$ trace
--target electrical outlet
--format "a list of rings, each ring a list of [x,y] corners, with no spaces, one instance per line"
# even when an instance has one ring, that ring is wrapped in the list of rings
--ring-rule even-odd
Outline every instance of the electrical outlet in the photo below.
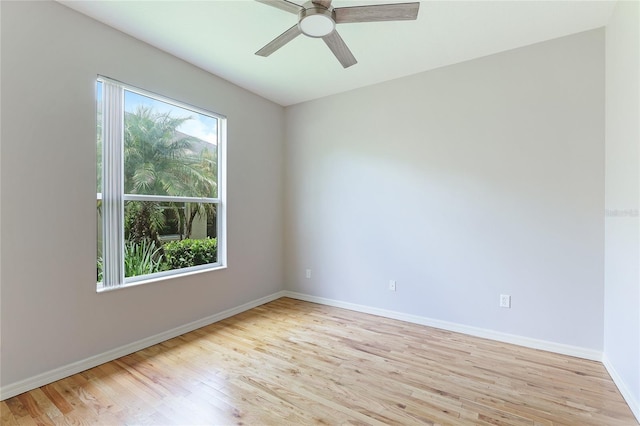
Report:
[[[306,278],[308,279],[312,278],[311,277],[312,272],[311,269],[306,269],[305,274]]]
[[[509,295],[500,294],[500,302],[499,306],[505,308],[511,308],[511,296]]]
[[[392,291],[396,291],[396,281],[394,280],[390,280],[389,283],[389,290]]]

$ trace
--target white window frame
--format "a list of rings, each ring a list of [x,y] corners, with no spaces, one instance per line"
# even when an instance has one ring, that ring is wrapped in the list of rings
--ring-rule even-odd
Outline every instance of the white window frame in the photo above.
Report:
[[[222,115],[183,103],[103,76],[98,76],[97,82],[102,84],[102,193],[97,193],[97,200],[102,200],[102,224],[103,282],[97,282],[97,291],[101,292],[214,270],[226,268],[226,117]],[[217,119],[217,184],[217,198],[210,198],[176,196],[124,194],[124,94],[125,90],[203,115]],[[216,214],[217,262],[214,263],[131,277],[124,277],[124,207],[125,201],[143,201],[205,203],[216,204]]]

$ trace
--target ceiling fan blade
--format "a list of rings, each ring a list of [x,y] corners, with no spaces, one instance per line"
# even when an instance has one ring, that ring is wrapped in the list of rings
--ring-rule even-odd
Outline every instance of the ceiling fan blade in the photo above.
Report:
[[[275,7],[282,10],[295,14],[297,14],[305,8],[295,3],[285,0],[255,0],[264,4]]]
[[[343,40],[335,29],[333,32],[323,38],[323,39],[329,48],[340,62],[345,69],[357,63],[357,61]]]
[[[312,3],[315,5],[320,6],[327,9],[331,6],[331,0],[312,0]]]
[[[371,22],[384,21],[407,20],[413,20],[417,19],[420,2],[414,2],[412,3],[403,3],[347,7],[335,8],[335,23],[342,23]]]
[[[297,24],[296,24],[270,42],[254,54],[261,56],[266,57],[270,55],[277,50],[301,34],[301,32]]]

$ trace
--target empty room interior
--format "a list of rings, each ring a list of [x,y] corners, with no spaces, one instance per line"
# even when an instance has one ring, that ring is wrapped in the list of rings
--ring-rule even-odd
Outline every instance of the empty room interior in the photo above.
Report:
[[[639,425],[640,409],[640,1],[311,1],[0,1],[0,144],[0,403],[2,424],[278,424]],[[143,249],[149,249],[146,262],[131,266]],[[173,122],[177,110],[193,115]],[[133,165],[153,145],[156,151]]]

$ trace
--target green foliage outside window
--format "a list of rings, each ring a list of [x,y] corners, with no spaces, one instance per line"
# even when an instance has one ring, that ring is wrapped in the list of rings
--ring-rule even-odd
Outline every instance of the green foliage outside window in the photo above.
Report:
[[[199,240],[189,239],[165,243],[163,247],[165,254],[166,261],[168,265],[168,269],[176,269],[212,263],[216,262],[217,252],[217,239],[208,238]]]
[[[129,194],[215,198],[218,194],[217,178],[218,170],[217,148],[198,139],[179,132],[177,127],[193,117],[174,118],[168,113],[157,112],[150,107],[140,105],[135,111],[125,115],[124,144],[124,193]],[[125,201],[124,220],[125,250],[124,257],[125,277],[130,277],[217,262],[217,242],[215,230],[217,208],[216,204],[144,201]],[[101,119],[98,119],[98,149],[97,153],[98,193],[102,188],[102,152]],[[208,237],[201,239],[192,236],[194,222],[199,218],[205,221]],[[99,246],[97,261],[97,281],[103,282],[103,260]],[[165,243],[167,234],[180,239]],[[98,199],[98,221],[101,216],[101,201]]]
[[[184,268],[206,264],[215,263],[217,259],[217,238],[198,239],[188,239],[169,242],[157,247],[154,241],[143,239],[139,242],[129,241],[125,243],[125,277],[151,274],[163,271]],[[100,282],[103,276],[103,265],[102,258],[98,258],[97,265],[97,277]]]
[[[157,247],[154,241],[143,238],[140,242],[128,241],[125,244],[125,255],[124,259],[125,277],[144,275],[154,273],[163,270],[163,264],[162,251],[161,247]]]

